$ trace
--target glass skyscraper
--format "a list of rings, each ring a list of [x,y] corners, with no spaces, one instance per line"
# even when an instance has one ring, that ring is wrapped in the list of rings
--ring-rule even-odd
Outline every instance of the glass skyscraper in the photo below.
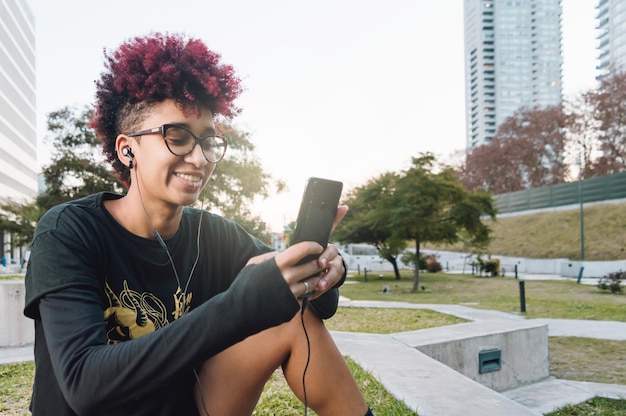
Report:
[[[36,77],[35,54],[35,19],[25,0],[2,0],[0,4],[0,200],[11,199],[18,202],[31,201],[37,194],[38,187],[37,176],[39,169],[37,161],[36,114]]]
[[[466,151],[491,141],[501,123],[518,109],[524,107],[532,108],[536,106],[544,107],[560,104],[562,97],[561,0],[464,0],[466,124]]]
[[[622,71],[626,70],[626,0],[600,0],[596,7],[597,12],[598,48],[599,53],[597,67],[599,76],[605,75],[612,71]]]

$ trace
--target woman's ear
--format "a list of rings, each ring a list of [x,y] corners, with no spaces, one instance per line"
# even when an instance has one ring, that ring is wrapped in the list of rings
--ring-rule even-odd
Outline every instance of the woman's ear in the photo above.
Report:
[[[132,151],[131,143],[131,138],[121,133],[116,140],[116,151],[118,158],[123,164],[128,166],[131,170],[133,168],[134,158],[135,157]]]

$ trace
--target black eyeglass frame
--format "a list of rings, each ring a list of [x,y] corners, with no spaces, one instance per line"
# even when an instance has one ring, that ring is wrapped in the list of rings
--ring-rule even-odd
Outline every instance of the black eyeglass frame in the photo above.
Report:
[[[190,129],[183,125],[167,123],[160,126],[127,134],[126,135],[130,137],[134,137],[157,133],[160,133],[170,153],[176,156],[185,156],[192,153],[198,143],[201,143],[207,139],[212,138],[217,138],[223,141],[224,150],[221,156],[218,160],[210,160],[201,144],[201,150],[204,157],[208,162],[216,164],[223,159],[227,149],[227,139],[221,135],[215,134],[210,134],[204,137],[200,137],[194,134]],[[187,131],[194,139],[194,144],[188,152],[181,154],[175,153],[169,146],[166,134],[168,129],[174,127]],[[217,145],[212,147],[218,147]]]

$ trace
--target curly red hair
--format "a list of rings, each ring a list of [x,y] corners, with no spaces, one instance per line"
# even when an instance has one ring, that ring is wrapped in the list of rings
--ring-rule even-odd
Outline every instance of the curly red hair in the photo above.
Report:
[[[103,153],[122,182],[127,185],[131,182],[128,168],[120,162],[116,155],[115,140],[120,133],[126,133],[136,126],[153,106],[167,99],[173,99],[185,114],[199,114],[200,108],[207,108],[215,115],[233,117],[241,111],[234,105],[234,101],[242,91],[239,78],[235,76],[233,67],[220,63],[220,55],[209,50],[202,41],[177,34],[164,34],[157,33],[142,37],[137,37],[123,43],[117,50],[110,54],[104,51],[106,69],[96,83],[95,115],[90,124],[103,142]]]

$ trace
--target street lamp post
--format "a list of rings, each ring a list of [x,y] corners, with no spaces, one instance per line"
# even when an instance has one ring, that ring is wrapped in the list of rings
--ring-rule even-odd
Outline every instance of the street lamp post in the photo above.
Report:
[[[580,251],[581,261],[585,261],[585,254],[584,233],[584,211],[583,204],[584,206],[583,199],[582,178],[579,178],[579,189],[580,211]]]
[[[580,221],[580,251],[581,261],[585,261],[585,253],[584,230],[584,201],[582,181],[583,181],[583,160],[586,148],[585,144],[583,144],[583,154],[579,161],[579,185],[578,187],[579,193],[580,215],[579,213]]]

